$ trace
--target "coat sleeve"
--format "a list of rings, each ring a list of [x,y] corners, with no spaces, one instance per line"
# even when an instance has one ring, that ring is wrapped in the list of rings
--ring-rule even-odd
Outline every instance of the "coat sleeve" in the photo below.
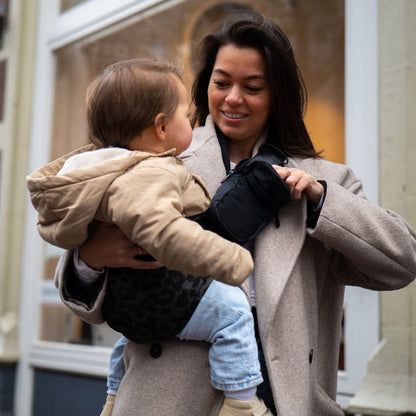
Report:
[[[376,290],[392,290],[404,287],[413,281],[416,275],[416,232],[404,219],[394,212],[382,208],[366,199],[363,194],[361,181],[356,178],[351,171],[347,170],[343,180],[338,182],[327,180],[327,194],[315,229],[308,229],[309,234],[314,238],[324,243],[330,250],[330,261],[329,266],[331,275],[341,284],[354,285]]]
[[[108,190],[104,208],[111,222],[116,224],[131,240],[143,248],[167,268],[201,276],[211,275],[214,279],[233,285],[239,285],[252,273],[253,263],[250,253],[237,244],[229,242],[216,234],[205,230],[196,222],[186,218],[188,206],[196,204],[189,197],[189,193],[205,200],[205,210],[209,204],[205,191],[187,172],[182,165],[182,169],[165,169],[154,166],[144,168],[137,168],[121,176]],[[190,185],[196,187],[195,192],[189,192]],[[188,191],[186,198],[182,194],[185,187]],[[184,206],[184,197],[187,202]]]
[[[74,269],[73,256],[73,251],[66,251],[60,259],[56,268],[54,280],[55,285],[58,289],[61,300],[73,313],[81,319],[91,324],[100,324],[104,322],[101,311],[102,304],[105,296],[106,282],[105,276],[100,277],[97,281],[88,286],[82,285],[79,281]]]

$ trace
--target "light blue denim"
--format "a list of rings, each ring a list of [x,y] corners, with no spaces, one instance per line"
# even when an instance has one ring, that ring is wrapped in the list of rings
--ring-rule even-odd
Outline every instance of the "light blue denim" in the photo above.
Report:
[[[238,391],[254,387],[261,384],[263,380],[258,359],[258,350],[255,337],[253,316],[244,292],[240,289],[214,280],[210,285],[199,303],[194,313],[184,328],[177,336],[180,340],[188,340],[207,341],[212,344],[209,353],[209,358],[211,369],[211,382],[214,388],[225,391]],[[110,360],[110,370],[107,381],[107,386],[114,389],[118,388],[125,371],[122,353],[126,341],[126,337],[121,337],[115,345]]]
[[[123,377],[125,373],[125,367],[123,357],[124,348],[127,341],[127,339],[123,334],[117,341],[114,346],[111,354],[110,359],[109,373],[107,377],[107,385],[108,389],[118,390],[120,384]]]

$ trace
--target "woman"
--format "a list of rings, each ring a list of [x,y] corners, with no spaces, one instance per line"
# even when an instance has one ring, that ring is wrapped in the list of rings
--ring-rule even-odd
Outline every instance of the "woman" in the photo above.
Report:
[[[271,222],[257,238],[252,251],[255,263],[253,277],[242,285],[258,317],[259,338],[270,381],[265,383],[265,402],[272,408],[266,393],[270,390],[278,416],[344,415],[336,401],[337,366],[345,285],[355,285],[374,290],[392,290],[406,286],[413,280],[416,272],[416,232],[398,215],[382,209],[365,199],[360,182],[347,167],[323,160],[314,149],[302,119],[306,96],[305,89],[288,40],[280,28],[260,15],[254,14],[229,18],[218,29],[204,38],[193,93],[196,109],[195,120],[201,125],[194,130],[193,143],[183,157],[189,169],[202,177],[212,196],[231,166],[243,158],[252,156],[263,141],[274,143],[288,156],[288,168],[278,168],[278,172],[290,188],[292,201],[279,211],[280,227]],[[170,340],[162,343],[140,344],[128,343],[125,350],[126,373],[117,396],[113,415],[217,415],[223,399],[209,386],[208,344]],[[72,267],[72,252],[62,258],[57,271],[57,283],[64,301],[77,315],[91,323],[101,323],[101,306],[105,289],[105,278],[101,277],[86,289],[76,281]],[[138,249],[112,229],[103,227],[80,250],[80,256],[92,268],[99,269],[104,266],[144,268],[143,264],[133,258]]]

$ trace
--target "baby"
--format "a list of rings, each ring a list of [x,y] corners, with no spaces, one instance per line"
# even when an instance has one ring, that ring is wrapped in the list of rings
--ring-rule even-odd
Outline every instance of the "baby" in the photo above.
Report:
[[[33,204],[39,213],[38,229],[44,240],[69,250],[75,248],[86,240],[91,226],[97,221],[115,224],[134,242],[165,266],[161,269],[108,273],[106,298],[103,307],[103,315],[110,326],[136,342],[142,342],[175,336],[184,340],[204,340],[211,343],[210,351],[211,381],[214,388],[224,391],[225,399],[219,415],[272,415],[256,394],[257,387],[262,381],[252,314],[246,296],[238,286],[252,274],[253,263],[249,251],[203,228],[190,218],[206,211],[211,203],[208,192],[200,179],[188,172],[182,161],[176,157],[192,143],[192,129],[188,119],[189,111],[186,89],[177,70],[167,64],[148,60],[136,59],[116,63],[110,66],[89,85],[86,96],[89,136],[93,143],[51,163],[28,176],[27,181]],[[114,368],[123,369],[122,348],[126,338],[122,338],[112,355],[110,374],[115,374]],[[118,385],[117,381],[109,387],[107,402],[102,415],[110,415]],[[127,310],[136,312],[125,317]]]

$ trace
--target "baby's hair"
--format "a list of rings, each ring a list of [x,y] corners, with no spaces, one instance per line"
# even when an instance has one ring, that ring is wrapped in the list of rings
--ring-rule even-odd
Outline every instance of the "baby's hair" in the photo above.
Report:
[[[117,62],[109,66],[95,79],[88,86],[86,96],[88,127],[88,135],[91,141],[100,147],[108,147],[112,146],[127,147],[128,143],[146,128],[153,124],[157,114],[164,113],[168,119],[174,113],[179,101],[178,89],[176,83],[181,77],[177,67],[165,62],[148,59],[134,59]]]

